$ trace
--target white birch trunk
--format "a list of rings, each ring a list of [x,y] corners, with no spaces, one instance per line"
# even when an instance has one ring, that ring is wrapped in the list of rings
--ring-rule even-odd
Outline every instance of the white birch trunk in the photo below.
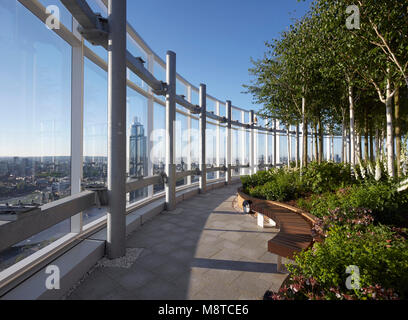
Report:
[[[387,137],[386,143],[387,151],[387,161],[388,173],[390,177],[394,177],[395,175],[394,162],[394,148],[393,129],[392,108],[393,108],[391,92],[391,86],[390,79],[387,79],[386,100],[386,105]]]
[[[354,166],[355,164],[355,138],[354,111],[353,89],[351,85],[349,85],[349,99],[350,119],[350,157],[351,165]]]
[[[307,166],[307,160],[308,146],[307,131],[306,110],[306,101],[305,97],[302,97],[302,154],[301,165],[301,169],[305,166]]]

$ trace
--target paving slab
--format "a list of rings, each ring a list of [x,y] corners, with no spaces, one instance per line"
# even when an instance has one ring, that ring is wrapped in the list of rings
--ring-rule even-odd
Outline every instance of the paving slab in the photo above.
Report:
[[[276,272],[277,257],[267,251],[267,242],[277,234],[278,230],[274,228],[260,228],[253,217],[244,214],[234,207],[238,184],[211,191],[204,195],[199,195],[178,204],[177,215],[167,211],[146,222],[127,238],[127,248],[140,248],[141,253],[130,268],[110,267],[98,267],[74,289],[68,299],[126,299],[149,300],[172,299],[176,300],[195,299],[215,300],[233,299],[262,299],[266,290],[279,288],[287,275]]]

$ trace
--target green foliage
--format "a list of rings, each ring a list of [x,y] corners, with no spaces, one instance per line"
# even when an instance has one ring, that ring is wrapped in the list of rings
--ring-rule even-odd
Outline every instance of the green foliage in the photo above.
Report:
[[[251,188],[262,185],[269,181],[271,178],[271,173],[273,169],[270,171],[260,171],[253,175],[243,176],[240,178],[243,186],[243,190],[245,191]]]
[[[320,164],[315,161],[308,166],[303,175],[303,181],[307,189],[314,193],[321,193],[329,191],[333,191],[341,187],[353,184],[355,181],[351,174],[351,170],[350,166],[341,163],[339,164],[331,162],[324,162]]]
[[[254,197],[270,200],[279,201],[287,201],[296,198],[302,194],[303,185],[301,181],[299,172],[295,170],[282,169],[272,169],[268,171],[261,171],[251,176],[248,176],[241,178],[244,192]]]
[[[372,211],[373,216],[380,222],[386,224],[400,225],[403,224],[408,212],[408,191],[397,192],[395,184],[390,182],[382,182],[370,181],[339,189],[335,192],[327,192],[320,195],[314,194],[307,198],[302,198],[297,200],[297,205],[301,208],[320,218],[328,214],[332,210],[339,208],[343,209],[364,208]]]
[[[365,288],[378,284],[385,288],[392,288],[397,292],[400,298],[408,298],[408,243],[406,239],[397,234],[388,227],[381,225],[370,225],[362,229],[360,226],[333,226],[324,242],[315,244],[312,249],[299,253],[295,258],[296,265],[288,265],[288,268],[293,275],[300,275],[313,278],[324,288],[328,289],[332,287],[339,288],[341,292],[345,292],[362,297],[362,293],[358,290],[348,290],[345,285],[348,275],[346,271],[347,266],[354,265],[358,267],[360,272],[360,287]]]

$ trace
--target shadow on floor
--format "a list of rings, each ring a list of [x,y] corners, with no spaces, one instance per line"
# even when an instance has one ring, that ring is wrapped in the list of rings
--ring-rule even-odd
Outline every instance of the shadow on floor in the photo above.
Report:
[[[108,267],[98,268],[74,290],[69,299],[233,299],[262,299],[266,290],[278,288],[287,276],[276,272],[276,256],[267,251],[267,241],[276,235],[277,229],[260,229],[256,224],[256,220],[235,210],[232,205],[238,184],[211,191],[205,196],[198,196],[178,204],[177,208],[182,208],[178,214],[163,213],[150,220],[128,237],[127,248],[143,248],[141,255],[129,269]]]

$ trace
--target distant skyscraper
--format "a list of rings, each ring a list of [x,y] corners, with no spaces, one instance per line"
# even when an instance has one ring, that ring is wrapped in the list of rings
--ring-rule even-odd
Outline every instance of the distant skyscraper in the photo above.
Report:
[[[145,134],[144,127],[138,120],[136,116],[130,128],[129,147],[129,177],[142,177],[148,174],[147,152],[146,145],[146,138]],[[130,193],[129,198],[130,202],[147,196],[147,188],[143,188]]]

